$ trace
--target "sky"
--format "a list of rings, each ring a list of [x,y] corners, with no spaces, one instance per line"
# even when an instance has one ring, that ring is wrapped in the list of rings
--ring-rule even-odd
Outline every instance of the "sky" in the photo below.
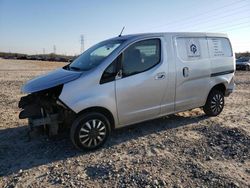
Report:
[[[190,0],[186,1],[180,0],[88,0],[0,0],[0,52],[9,52],[33,54],[52,53],[55,45],[57,54],[74,55],[78,55],[81,51],[80,35],[84,35],[84,48],[86,49],[95,44],[103,40],[117,36],[120,32],[123,26],[125,26],[124,34],[142,33],[151,32],[198,32],[220,32],[228,34],[233,46],[234,52],[239,52],[250,51],[250,0]]]

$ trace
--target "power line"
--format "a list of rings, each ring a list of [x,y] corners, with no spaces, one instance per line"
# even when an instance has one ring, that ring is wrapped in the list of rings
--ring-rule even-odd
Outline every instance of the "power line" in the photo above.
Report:
[[[53,53],[56,54],[56,45],[53,45]]]
[[[243,26],[230,29],[224,30],[221,32],[226,32],[240,29],[245,29],[250,28],[250,25],[245,25],[247,26]]]
[[[202,24],[198,25],[193,25],[189,27],[179,27],[178,31],[179,30],[185,30],[189,28],[192,28],[192,30],[199,30],[197,31],[204,30],[208,30],[223,28],[231,27],[232,23],[233,25],[236,24],[243,24],[241,23],[236,23],[239,21],[245,21],[244,23],[250,23],[250,22],[249,18],[247,17],[243,18],[240,18],[236,20],[230,20],[230,23],[229,21],[225,22],[225,21],[221,23],[212,24],[211,26],[211,24],[207,26],[204,25],[204,27]],[[247,21],[244,20],[248,19]]]
[[[235,24],[224,26],[222,28],[220,24],[218,28],[218,25],[217,27],[213,27],[209,29],[206,29],[209,31],[214,30],[218,30],[222,29],[231,28],[237,26],[244,25],[245,24],[249,25],[250,23],[248,20],[247,22],[243,22]]]
[[[210,9],[209,11],[203,12],[203,13],[188,17],[188,18],[181,19],[176,21],[172,21],[168,23],[161,25],[152,27],[149,29],[157,28],[165,26],[168,26],[172,24],[172,25],[178,23],[192,19],[197,18],[203,15],[205,15],[211,12],[213,12],[217,10],[220,10],[224,8],[229,7],[240,2],[248,1],[246,0],[238,0],[240,1],[235,1],[229,4],[219,7],[215,9]]]
[[[217,14],[218,15],[213,15],[208,18],[209,19],[201,20],[196,20],[199,22],[192,22],[192,28],[198,26],[200,26],[202,24],[206,24],[210,22],[213,22],[214,21],[214,17],[216,17],[216,20],[221,20],[221,19],[229,17],[233,15],[233,16],[237,15],[241,15],[238,13],[242,13],[242,10],[239,11],[239,8],[238,11],[232,12],[228,13],[230,14],[223,15],[221,16]],[[190,23],[185,23],[180,26],[183,27],[186,25],[190,25]],[[243,11],[250,12],[250,10],[245,10]],[[244,7],[246,6],[242,7],[240,8],[246,8]],[[246,17],[249,18],[249,17],[250,16]],[[173,27],[170,28],[173,29]],[[177,28],[178,30],[178,25]],[[174,28],[176,28],[175,26]],[[193,26],[194,25],[196,26]]]
[[[233,44],[233,46],[240,46],[240,47],[244,46],[245,48],[245,46],[249,47],[250,46],[250,42],[246,44],[242,44],[244,45],[240,44],[236,43],[237,42],[232,42]]]
[[[217,23],[212,25],[206,26],[206,30],[209,30],[219,28],[217,27],[221,28],[221,26],[225,27],[229,27],[228,26],[228,22],[223,22],[225,23]],[[229,26],[230,27],[231,24],[235,24],[235,23],[236,21],[240,21],[248,19],[248,21],[243,23],[250,23],[250,21],[249,17],[245,17],[243,18],[238,18],[237,20],[230,20],[230,24],[231,23]],[[192,27],[192,30],[196,30],[193,28],[201,27],[203,25],[201,24],[199,25],[194,25],[190,26]],[[179,28],[180,30],[184,28],[185,27],[181,27]],[[242,24],[240,23],[236,23],[237,24]],[[200,30],[199,28],[197,29]],[[206,24],[205,22],[204,24]],[[226,26],[223,26],[224,25]]]
[[[236,41],[238,42],[233,42],[236,43],[240,44],[245,43],[250,44],[250,41]]]
[[[223,28],[223,29],[226,27],[231,27],[236,26],[234,25],[226,25],[224,24],[229,24],[227,23],[216,23],[218,24],[209,26],[209,30],[218,29],[222,28],[221,26],[221,25],[225,25]],[[222,20],[222,18],[224,18],[228,17],[232,15],[238,15],[235,13],[239,13],[239,10],[243,7],[238,7],[237,11],[230,12],[229,14],[223,15],[222,13],[222,16],[218,15],[217,14],[218,19],[216,20]],[[196,24],[192,23],[192,29],[193,29],[197,27],[201,27],[201,25],[206,24],[209,22],[214,21],[214,19],[208,18],[211,20],[204,21],[200,24]],[[249,16],[247,17],[241,18],[237,18],[237,20],[230,20],[231,23],[235,22],[233,21],[238,21],[248,19],[250,18]],[[181,31],[184,27],[185,29],[187,28],[182,25],[180,27],[176,27],[179,28]],[[249,22],[243,22],[245,23],[235,24],[237,25],[239,25],[247,23]],[[243,10],[247,12],[250,10]],[[206,29],[207,31],[207,26]],[[218,26],[219,24],[219,28]],[[199,28],[198,30],[200,30]],[[249,21],[250,23],[250,20]]]
[[[80,52],[81,54],[84,50],[84,35],[81,35],[80,37],[81,47]]]

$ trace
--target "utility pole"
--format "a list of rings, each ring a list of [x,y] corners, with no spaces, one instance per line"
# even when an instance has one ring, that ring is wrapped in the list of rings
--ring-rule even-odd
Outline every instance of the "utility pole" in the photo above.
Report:
[[[56,45],[53,45],[53,53],[56,54]]]
[[[82,53],[84,50],[84,35],[81,35],[80,37],[81,47],[80,52]]]

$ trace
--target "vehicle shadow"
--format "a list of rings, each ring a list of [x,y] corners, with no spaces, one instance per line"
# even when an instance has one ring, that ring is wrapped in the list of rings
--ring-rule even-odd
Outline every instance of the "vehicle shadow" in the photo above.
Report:
[[[48,164],[61,160],[66,160],[69,158],[81,155],[88,155],[90,152],[83,152],[76,150],[70,141],[68,134],[63,134],[59,135],[56,139],[51,140],[47,138],[47,136],[43,135],[33,138],[29,141],[27,133],[29,128],[26,126],[20,126],[18,127],[0,130],[0,177],[8,175],[12,173],[18,172],[22,169],[23,170],[29,169],[38,166]],[[159,133],[168,129],[172,129],[180,127],[189,125],[200,121],[207,118],[207,117],[203,115],[192,117],[194,116],[187,117],[172,115],[171,116],[149,121],[135,125],[123,128],[113,131],[111,137],[107,143],[101,149],[91,152],[100,152],[100,150],[107,150],[114,146],[132,139],[138,139],[141,137],[155,133]]]

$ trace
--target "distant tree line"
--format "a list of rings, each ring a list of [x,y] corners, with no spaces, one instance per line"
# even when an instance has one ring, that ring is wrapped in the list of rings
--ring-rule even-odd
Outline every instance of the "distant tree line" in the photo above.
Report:
[[[49,61],[55,61],[66,62],[70,62],[74,60],[77,56],[70,56],[55,54],[54,53],[46,54],[31,55],[16,53],[12,53],[0,52],[0,58],[9,59],[13,59],[28,60],[32,60]],[[250,57],[250,52],[246,51],[248,52],[245,52],[235,53],[235,56],[237,59],[241,57]]]
[[[68,62],[73,60],[77,57],[75,56],[69,56],[56,54],[52,53],[48,54],[43,54],[31,55],[16,53],[12,53],[0,52],[0,58],[9,59],[29,60],[33,60],[48,61],[53,61]]]

